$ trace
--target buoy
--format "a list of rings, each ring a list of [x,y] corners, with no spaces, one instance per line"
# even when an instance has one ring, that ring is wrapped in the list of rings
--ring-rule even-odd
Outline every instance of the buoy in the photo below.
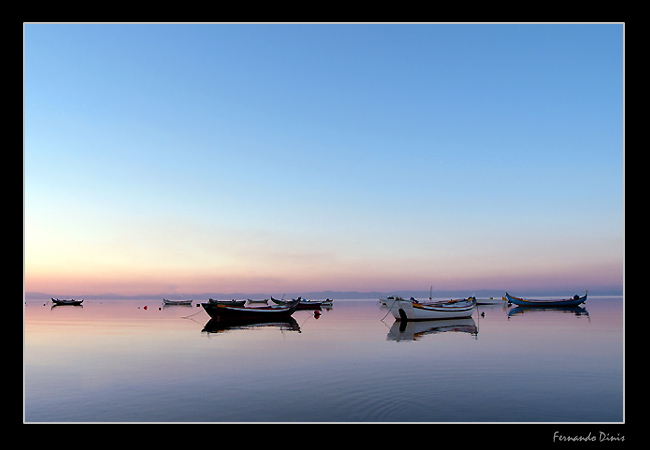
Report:
[[[143,306],[145,307],[142,309],[147,310],[147,306]]]

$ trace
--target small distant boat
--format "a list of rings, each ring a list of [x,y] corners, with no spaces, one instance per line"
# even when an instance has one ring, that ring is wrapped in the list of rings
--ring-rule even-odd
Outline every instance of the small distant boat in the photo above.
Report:
[[[333,300],[328,298],[328,299],[324,300],[326,301],[321,302],[321,306],[329,307],[333,305]]]
[[[268,299],[247,299],[248,303],[251,304],[268,304]]]
[[[272,302],[278,305],[286,305],[290,302],[288,301],[276,299],[275,298],[271,296],[271,298],[270,298]]]
[[[505,304],[507,300],[503,297],[500,299],[496,299],[492,297],[488,297],[490,298],[477,298],[477,305],[490,305],[501,304]]]
[[[164,305],[191,305],[193,300],[172,300],[164,299],[163,297],[163,301]]]
[[[298,297],[298,299],[286,300],[282,299],[278,299],[274,298],[271,296],[270,298],[272,302],[278,305],[287,305],[292,303],[297,300],[301,300],[302,302],[302,297]]]
[[[279,317],[284,317],[291,316],[295,311],[300,303],[300,298],[285,306],[248,307],[242,306],[235,306],[211,302],[201,303],[201,305],[204,309],[213,319],[220,320],[249,320],[266,319],[273,320]]]
[[[228,300],[215,300],[211,298],[209,298],[209,302],[214,304],[218,304],[234,306],[243,306],[246,302],[246,300],[234,300],[236,299]]]
[[[298,299],[286,300],[279,300],[272,297],[271,296],[271,300],[278,305],[285,306],[291,304],[296,301],[299,301],[298,310],[314,309],[318,309],[323,303],[323,301],[313,301],[302,299],[302,297],[298,297]]]
[[[298,305],[298,310],[316,309],[320,309],[323,303],[323,301],[317,301],[303,300],[301,299],[299,304]]]
[[[71,299],[57,299],[51,298],[52,302],[56,305],[81,305],[84,300],[84,299],[79,300]]]
[[[421,303],[411,300],[405,300],[398,297],[392,301],[388,300],[387,305],[396,319],[405,321],[414,320],[456,319],[466,317],[471,317],[476,307],[476,299],[473,297],[462,299],[438,302],[425,303]]]
[[[576,306],[586,301],[588,294],[588,290],[585,295],[581,297],[575,294],[573,298],[559,300],[555,299],[542,300],[536,299],[526,299],[513,296],[509,295],[506,291],[506,297],[509,302],[521,306],[549,307],[554,306]]]

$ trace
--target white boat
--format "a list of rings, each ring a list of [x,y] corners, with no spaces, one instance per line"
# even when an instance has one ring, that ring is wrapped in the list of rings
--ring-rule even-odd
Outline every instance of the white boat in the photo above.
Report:
[[[413,320],[424,320],[453,319],[467,317],[471,317],[476,307],[476,300],[473,296],[465,299],[426,303],[420,303],[410,300],[396,299],[388,300],[387,305],[390,311],[397,320],[402,320],[406,321]]]
[[[477,305],[506,305],[507,303],[506,299],[504,298],[496,299],[492,297],[488,297],[490,298],[477,298]]]
[[[172,300],[164,299],[163,297],[163,301],[164,305],[191,305],[193,300]]]

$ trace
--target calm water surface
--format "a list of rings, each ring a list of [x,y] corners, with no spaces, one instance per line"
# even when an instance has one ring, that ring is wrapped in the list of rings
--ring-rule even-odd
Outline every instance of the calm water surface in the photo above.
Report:
[[[623,422],[624,416],[623,301],[621,297],[590,297],[584,308],[569,310],[526,310],[514,307],[481,306],[471,320],[416,323],[403,327],[374,300],[335,300],[333,308],[315,318],[313,311],[296,311],[293,322],[224,329],[212,325],[202,308],[177,306],[163,307],[161,300],[86,300],[82,306],[52,306],[49,301],[28,300],[24,308],[24,418],[26,422],[486,422]]]

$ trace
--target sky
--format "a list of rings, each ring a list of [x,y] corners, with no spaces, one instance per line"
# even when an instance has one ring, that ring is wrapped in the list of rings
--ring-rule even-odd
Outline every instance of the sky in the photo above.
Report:
[[[64,295],[228,292],[373,291],[392,292],[408,289],[502,289],[521,294],[542,288],[581,291],[624,286],[624,29],[622,24],[24,24],[24,291]]]

